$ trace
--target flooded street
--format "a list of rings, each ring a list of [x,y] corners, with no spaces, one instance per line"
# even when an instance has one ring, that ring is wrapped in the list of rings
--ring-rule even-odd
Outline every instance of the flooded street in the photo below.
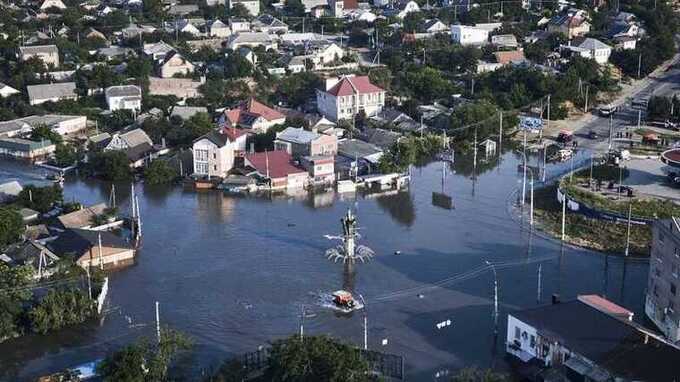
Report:
[[[154,335],[155,301],[160,301],[161,322],[189,334],[195,341],[194,353],[186,361],[195,375],[229,356],[251,351],[273,339],[297,333],[303,305],[308,313],[305,322],[305,334],[328,333],[358,345],[363,344],[362,312],[343,316],[321,306],[320,296],[349,284],[366,299],[369,348],[405,356],[407,380],[434,380],[436,373],[469,365],[504,367],[506,313],[513,310],[537,305],[539,264],[542,271],[541,304],[549,303],[551,294],[558,293],[564,301],[579,294],[598,293],[636,312],[637,319],[641,321],[648,266],[644,261],[624,264],[622,260],[571,247],[529,231],[511,211],[522,179],[516,168],[522,161],[508,152],[501,163],[479,161],[475,176],[471,159],[460,156],[442,181],[442,162],[414,169],[409,190],[382,196],[345,198],[332,194],[271,199],[226,196],[217,191],[197,192],[177,187],[150,188],[138,185],[143,226],[143,244],[135,265],[112,274],[107,312],[103,320],[48,336],[30,336],[0,344],[0,380],[20,380],[98,358],[141,335]],[[340,234],[340,219],[349,207],[356,210],[361,237],[358,243],[371,247],[377,254],[369,263],[357,263],[353,274],[346,274],[342,264],[327,260],[323,252],[338,243],[323,236]],[[110,185],[99,181],[71,179],[65,183],[65,199],[91,204],[108,200]],[[497,264],[500,310],[498,339],[493,339],[493,275],[485,261]],[[32,181],[25,168],[1,162],[0,179],[18,178],[22,183]],[[454,210],[444,209],[433,205],[432,191],[452,196]],[[129,183],[116,186],[120,209],[128,209]],[[550,175],[568,170],[568,163],[549,167]],[[436,323],[450,319],[453,325],[437,330]]]

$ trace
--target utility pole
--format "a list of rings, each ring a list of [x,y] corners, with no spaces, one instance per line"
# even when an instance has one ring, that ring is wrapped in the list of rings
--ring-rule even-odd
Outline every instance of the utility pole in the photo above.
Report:
[[[630,233],[631,229],[631,221],[632,207],[632,203],[633,202],[629,203],[628,219],[627,228],[627,234],[625,252],[625,257],[629,256]]]
[[[549,94],[547,97],[548,106],[547,110],[547,114],[546,129],[550,128],[549,127],[550,119],[551,99],[551,95]]]
[[[159,302],[157,301],[155,302],[156,316],[156,328],[157,340],[160,345],[161,340],[160,321],[159,306]]]
[[[586,85],[585,96],[585,103],[584,112],[587,113],[588,111],[588,99],[589,89],[589,85]]]
[[[613,125],[613,116],[610,112],[609,119],[609,131],[608,148],[610,152],[612,148],[612,143]]]
[[[525,128],[524,132],[523,145],[523,171],[522,192],[522,206],[524,206],[526,198],[526,180],[527,168],[526,151],[527,133]]]
[[[503,127],[503,114],[502,110],[500,111],[499,112],[499,148],[498,152],[499,158],[500,158],[502,150]]]
[[[638,61],[638,65],[637,76],[639,80],[641,76],[641,69],[642,55],[640,52]]]
[[[98,246],[99,258],[99,262],[100,270],[103,270],[103,263],[102,246],[101,233],[98,233]]]
[[[360,293],[359,296],[361,300],[363,305],[364,305],[363,310],[364,316],[363,314],[364,338],[364,350],[368,350],[368,333],[367,312],[367,306],[365,301],[362,295]]]
[[[565,190],[562,194],[563,198],[562,205],[562,222],[561,239],[563,243],[565,239],[565,235],[566,215],[566,207],[567,195]]]
[[[474,76],[471,81],[471,95],[474,96],[475,81]]]
[[[589,188],[593,189],[592,188],[593,180],[593,165],[594,160],[593,155],[595,155],[591,152],[590,170],[589,183]]]
[[[305,313],[305,309],[304,305],[302,305],[301,312],[301,317],[299,333],[301,343],[303,341],[304,331],[304,323]]]
[[[620,196],[622,185],[622,167],[623,166],[619,165],[619,183],[617,187],[617,201],[620,197]]]
[[[642,110],[638,110],[637,129],[638,127],[638,130],[641,126],[641,116]]]
[[[88,266],[86,267],[85,268],[87,277],[88,285],[88,295],[90,300],[92,300],[92,296],[91,281],[90,273],[89,269],[90,267]]]
[[[539,264],[538,269],[538,273],[537,292],[537,303],[540,303],[541,299],[541,280],[542,274],[541,276],[542,270],[542,266],[543,265]]]
[[[534,223],[534,178],[533,171],[531,172],[530,189],[530,226],[533,227]]]
[[[486,264],[491,267],[493,273],[494,279],[494,309],[493,313],[494,327],[494,334],[498,334],[498,284],[497,273],[494,265],[488,261],[485,261]]]

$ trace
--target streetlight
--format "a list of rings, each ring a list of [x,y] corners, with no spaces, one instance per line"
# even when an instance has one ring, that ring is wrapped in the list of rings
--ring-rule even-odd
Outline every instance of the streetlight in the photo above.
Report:
[[[494,310],[493,314],[494,324],[494,334],[498,334],[498,284],[497,273],[495,267],[492,263],[485,259],[485,263],[492,269],[494,278]]]
[[[364,317],[363,315],[364,333],[364,350],[368,350],[368,340],[367,319],[367,306],[362,294],[359,294],[359,296],[363,305],[363,309]]]
[[[526,152],[518,151],[523,157],[524,166],[523,183],[522,204],[524,204],[525,197],[526,179],[527,170],[529,171],[530,179],[530,225],[533,226],[533,222],[534,220],[533,216],[534,214],[533,210],[534,202],[534,177],[533,170],[527,167],[527,163]]]

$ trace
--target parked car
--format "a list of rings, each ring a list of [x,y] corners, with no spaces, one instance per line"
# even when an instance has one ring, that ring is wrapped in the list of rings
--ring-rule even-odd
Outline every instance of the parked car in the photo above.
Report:
[[[617,108],[617,107],[610,104],[608,104],[599,108],[599,111],[602,116],[608,116],[616,112]]]

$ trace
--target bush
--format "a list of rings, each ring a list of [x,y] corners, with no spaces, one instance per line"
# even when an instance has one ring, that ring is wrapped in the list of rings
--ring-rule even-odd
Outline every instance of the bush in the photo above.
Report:
[[[57,185],[43,187],[39,187],[32,185],[28,185],[19,193],[19,202],[25,207],[44,213],[49,211],[55,203],[63,201],[63,190]]]
[[[16,209],[9,207],[0,207],[0,249],[19,240],[24,231],[24,226],[21,215],[19,213]]]
[[[64,327],[81,323],[94,316],[96,312],[94,301],[90,299],[88,295],[81,290],[69,288],[60,290],[51,290],[28,314],[31,324],[32,331],[42,334]]]
[[[102,152],[95,152],[90,157],[86,169],[91,175],[99,176],[106,180],[112,181],[127,180],[131,178],[132,174],[129,161],[126,155],[123,151],[106,151]]]
[[[149,166],[144,169],[144,177],[147,184],[153,185],[164,184],[172,182],[178,175],[177,171],[172,167],[171,167],[167,161],[160,160],[152,161]]]

